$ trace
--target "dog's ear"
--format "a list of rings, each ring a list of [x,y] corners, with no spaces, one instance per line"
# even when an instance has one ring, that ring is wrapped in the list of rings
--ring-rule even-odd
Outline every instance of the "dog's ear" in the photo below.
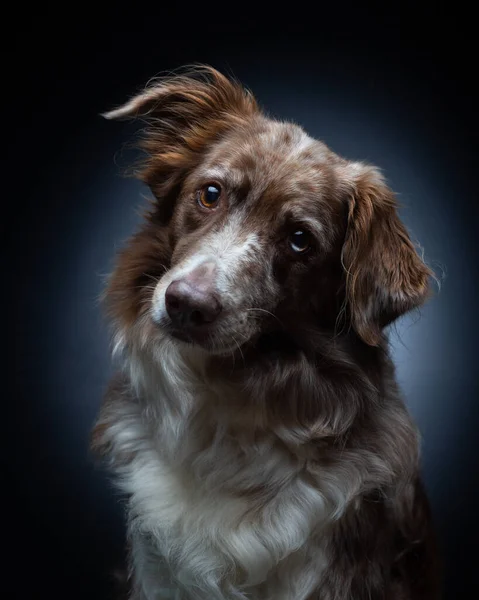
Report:
[[[404,225],[398,215],[395,197],[376,168],[360,163],[345,163],[340,167],[342,180],[347,186],[349,203],[347,231],[342,251],[342,258],[346,281],[346,298],[353,327],[363,340],[370,345],[378,345],[382,336],[382,329],[401,315],[421,305],[428,298],[429,280],[432,273],[419,256]]]
[[[163,197],[186,172],[197,164],[204,150],[234,125],[243,123],[259,111],[253,96],[238,83],[229,79],[211,67],[199,67],[181,75],[156,80],[122,106],[103,114],[106,119],[140,119],[145,125],[140,145],[146,156],[136,175],[147,184],[158,198]]]

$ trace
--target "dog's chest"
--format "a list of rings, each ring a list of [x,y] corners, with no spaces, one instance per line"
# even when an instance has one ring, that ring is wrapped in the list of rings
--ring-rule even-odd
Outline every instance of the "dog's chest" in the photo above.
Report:
[[[213,415],[200,412],[165,414],[153,425],[141,425],[146,429],[142,434],[148,441],[138,459],[128,472],[132,490],[131,503],[137,506],[138,519],[149,529],[161,529],[170,544],[173,537],[200,531],[204,539],[214,540],[218,535],[237,528],[247,521],[261,519],[267,507],[292,484],[302,466],[271,437],[265,435],[254,438],[214,419]]]
[[[122,487],[129,495],[130,532],[133,542],[133,558],[137,575],[150,592],[145,594],[148,600],[164,597],[153,592],[159,585],[158,563],[163,560],[182,589],[195,588],[195,598],[209,600],[236,598],[256,600],[307,598],[327,562],[322,546],[312,534],[320,524],[328,520],[334,498],[304,474],[305,464],[285,447],[273,433],[253,436],[234,421],[206,408],[205,390],[200,387],[178,398],[165,377],[154,388],[160,391],[160,397],[148,402],[128,419],[121,419],[115,434],[120,447],[122,440],[128,440],[129,448],[135,447],[135,458],[121,474]]]
[[[268,438],[259,441],[254,447],[244,448],[228,430],[218,424],[208,427],[191,417],[188,425],[172,418],[158,426],[156,435],[150,437],[150,446],[135,462],[128,473],[130,498],[130,527],[136,541],[137,569],[149,587],[159,585],[152,573],[151,565],[164,560],[183,590],[195,587],[198,598],[218,599],[231,598],[281,598],[280,589],[300,581],[308,589],[320,574],[324,553],[319,549],[316,571],[301,578],[302,563],[300,557],[311,552],[310,535],[319,518],[327,512],[325,496],[298,477],[299,465]],[[289,569],[295,571],[288,583],[283,580]],[[297,589],[293,594],[283,598],[303,598]]]

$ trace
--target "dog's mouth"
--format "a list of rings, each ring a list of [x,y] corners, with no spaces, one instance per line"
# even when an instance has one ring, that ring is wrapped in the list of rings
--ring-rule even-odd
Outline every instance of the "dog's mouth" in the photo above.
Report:
[[[189,330],[171,326],[166,328],[169,335],[175,339],[187,343],[204,347],[212,346],[212,334],[209,327],[199,327]]]
[[[241,353],[244,347],[251,345],[259,332],[258,324],[249,322],[246,318],[241,319],[239,314],[236,318],[224,316],[213,323],[185,324],[181,326],[168,318],[164,318],[156,324],[162,332],[172,339],[184,344],[199,348],[213,355],[231,355],[237,351]]]
[[[195,347],[200,348],[209,354],[216,355],[230,355],[237,351],[241,352],[242,345],[238,339],[240,337],[231,336],[227,339],[223,340],[207,332],[201,333],[197,331],[193,332],[189,332],[178,329],[169,329],[168,333],[173,339],[185,344]]]

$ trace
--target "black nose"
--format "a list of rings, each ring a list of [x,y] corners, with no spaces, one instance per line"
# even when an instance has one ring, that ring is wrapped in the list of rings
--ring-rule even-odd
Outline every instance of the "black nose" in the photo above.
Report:
[[[208,283],[193,277],[190,277],[174,281],[168,286],[165,295],[166,310],[174,325],[183,328],[192,328],[211,323],[217,318],[222,309],[219,299],[217,295]]]

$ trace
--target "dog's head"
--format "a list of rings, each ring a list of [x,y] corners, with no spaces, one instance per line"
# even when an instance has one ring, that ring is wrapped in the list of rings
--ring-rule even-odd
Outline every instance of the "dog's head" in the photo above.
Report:
[[[194,73],[158,81],[121,107],[104,115],[108,118],[139,118],[146,124],[141,144],[146,156],[138,174],[154,193],[155,201],[144,226],[122,254],[107,291],[110,306],[124,334],[140,327],[144,338],[153,339],[156,331],[201,346],[211,352],[226,353],[257,338],[261,333],[276,328],[293,330],[319,328],[335,333],[342,317],[368,345],[379,344],[383,328],[403,313],[421,304],[427,296],[429,271],[416,252],[396,210],[395,198],[375,168],[340,158],[320,142],[308,136],[299,126],[267,118],[250,93],[209,67]]]

